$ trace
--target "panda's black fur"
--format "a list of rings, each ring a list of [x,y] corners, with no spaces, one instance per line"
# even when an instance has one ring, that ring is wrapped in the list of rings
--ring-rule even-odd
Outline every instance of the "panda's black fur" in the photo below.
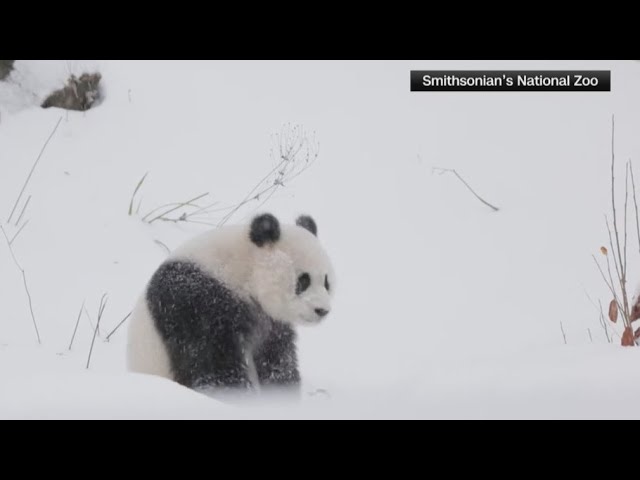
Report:
[[[268,316],[257,303],[248,303],[241,299],[217,280],[204,272],[195,264],[182,261],[170,261],[162,265],[153,276],[147,289],[146,300],[156,326],[165,343],[170,360],[175,381],[191,388],[212,387],[251,387],[245,352],[253,350],[255,367],[261,385],[297,385],[300,380],[297,364],[294,330],[291,326],[275,321]]]
[[[266,213],[254,217],[248,228],[236,226],[205,233],[173,252],[153,274],[135,308],[130,323],[127,354],[129,369],[134,372],[159,375],[196,390],[245,389],[272,387],[300,393],[301,378],[298,367],[295,326],[319,324],[329,312],[334,291],[329,282],[335,279],[330,260],[317,240],[317,224],[307,215],[299,216],[295,225],[280,225],[276,217]]]

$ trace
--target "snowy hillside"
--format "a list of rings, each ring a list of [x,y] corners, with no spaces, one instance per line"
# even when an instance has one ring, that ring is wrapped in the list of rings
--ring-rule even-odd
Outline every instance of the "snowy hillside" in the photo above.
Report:
[[[632,158],[640,174],[640,63],[634,61],[390,62],[255,62],[17,61],[9,80],[0,82],[0,221],[17,259],[24,271],[41,343],[37,339],[24,281],[4,238],[0,234],[0,418],[640,418],[632,400],[640,397],[640,349],[620,347],[621,323],[602,328],[596,303],[607,305],[612,298],[591,257],[609,242],[603,215],[610,212],[611,118],[615,114],[615,147],[619,179],[624,179],[624,162]],[[130,311],[149,277],[171,248],[218,223],[275,166],[271,152],[288,124],[302,126],[319,144],[319,157],[305,172],[276,190],[260,208],[289,223],[300,213],[310,213],[318,221],[319,237],[333,259],[339,284],[332,313],[321,326],[299,330],[299,350],[305,397],[299,406],[268,400],[226,405],[165,380],[125,372],[126,323],[105,339]],[[410,69],[612,70],[612,92],[476,92],[409,92]],[[62,85],[70,73],[101,72],[104,101],[86,113],[38,107],[44,95]],[[216,204],[190,222],[142,221],[143,216],[162,205],[187,201],[206,192],[199,205]],[[635,230],[630,230],[629,283],[640,284],[640,261]],[[433,173],[434,167],[455,169],[497,212],[478,201],[454,175]],[[261,204],[251,201],[229,218],[229,223],[245,223]],[[33,164],[58,122],[13,216],[7,221]],[[87,362],[102,298],[104,307],[88,370]],[[128,212],[134,188],[148,171],[135,197],[133,216]]]

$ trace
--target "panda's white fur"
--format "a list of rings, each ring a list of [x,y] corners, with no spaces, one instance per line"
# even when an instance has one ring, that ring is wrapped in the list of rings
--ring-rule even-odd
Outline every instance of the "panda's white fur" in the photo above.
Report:
[[[298,225],[279,225],[279,239],[259,246],[250,239],[250,225],[226,226],[201,234],[172,252],[166,261],[189,262],[196,265],[209,276],[219,281],[245,302],[257,302],[268,316],[276,321],[292,325],[311,325],[319,323],[324,315],[331,310],[331,300],[335,291],[335,274],[330,260],[315,234],[315,222],[312,230]],[[128,332],[127,359],[128,367],[131,371],[173,378],[171,363],[165,344],[150,311],[146,291],[139,299],[133,311]],[[310,286],[300,294],[296,294],[296,283],[301,273],[308,273],[311,279]],[[250,354],[247,363],[253,363]],[[317,311],[325,311],[321,316]]]

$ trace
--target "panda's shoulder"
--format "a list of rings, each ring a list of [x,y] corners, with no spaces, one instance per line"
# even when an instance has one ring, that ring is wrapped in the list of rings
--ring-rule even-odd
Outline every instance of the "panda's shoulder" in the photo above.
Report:
[[[171,252],[167,258],[169,260],[189,260],[196,263],[200,263],[210,256],[215,254],[217,250],[241,248],[243,244],[248,244],[246,228],[240,228],[233,225],[228,227],[222,227],[202,233],[192,238],[181,244]]]

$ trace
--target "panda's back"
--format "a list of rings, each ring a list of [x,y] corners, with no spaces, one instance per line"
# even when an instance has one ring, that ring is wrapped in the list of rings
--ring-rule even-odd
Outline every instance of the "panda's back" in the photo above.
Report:
[[[172,365],[166,343],[177,337],[191,337],[192,348],[212,348],[199,341],[205,336],[209,338],[219,336],[214,332],[207,332],[207,318],[218,317],[223,321],[216,324],[218,328],[232,328],[247,337],[256,325],[234,324],[231,319],[244,318],[250,320],[256,318],[255,308],[252,304],[247,288],[251,254],[246,228],[230,226],[201,234],[174,250],[154,273],[137,303],[130,320],[128,350],[128,366],[131,371],[156,375],[174,379],[182,374],[180,365]]]
[[[174,250],[165,261],[175,261],[190,262],[196,265],[203,271],[222,283],[242,297],[248,300],[250,295],[247,289],[247,285],[252,266],[252,246],[249,240],[247,228],[242,226],[225,226],[199,235]]]

